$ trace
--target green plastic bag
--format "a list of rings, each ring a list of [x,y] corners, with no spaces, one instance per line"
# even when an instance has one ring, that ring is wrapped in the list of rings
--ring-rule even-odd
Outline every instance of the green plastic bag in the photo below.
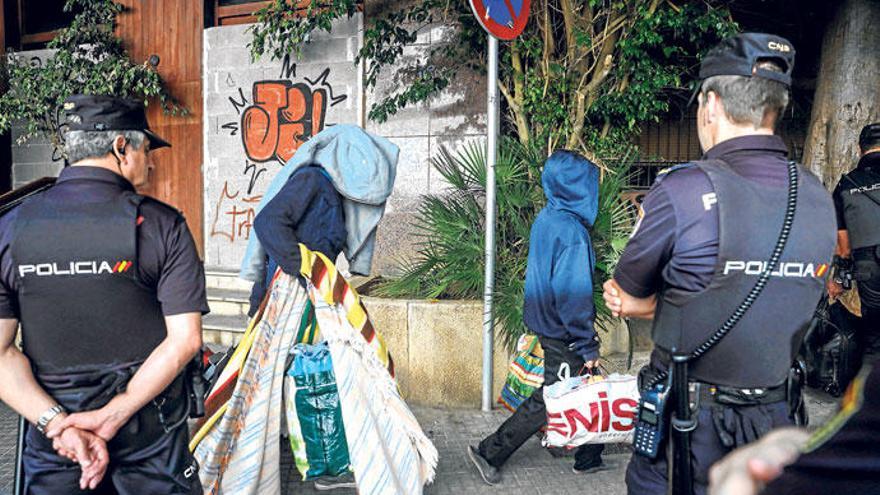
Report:
[[[298,344],[294,347],[294,358],[285,378],[286,410],[291,447],[297,468],[304,479],[308,480],[323,476],[338,476],[349,471],[350,461],[337,388],[329,348],[325,342],[316,345]]]

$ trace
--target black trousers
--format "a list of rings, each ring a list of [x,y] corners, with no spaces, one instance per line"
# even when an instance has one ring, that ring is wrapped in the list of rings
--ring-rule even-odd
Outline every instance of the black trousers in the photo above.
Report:
[[[103,495],[167,494],[184,495],[202,494],[202,490],[198,475],[198,465],[188,449],[189,435],[185,421],[167,434],[162,424],[157,407],[149,403],[134,415],[107,444],[109,463],[105,476],[95,491],[80,491],[79,484],[81,470],[78,464],[58,455],[52,447],[52,442],[32,427],[28,427],[22,461],[26,495],[96,494]],[[169,387],[170,395],[164,396],[163,411],[170,425],[188,415],[187,401],[182,378],[178,378]],[[62,403],[73,404],[71,397],[77,397],[83,391],[94,390],[94,386],[53,391],[53,396]]]
[[[535,391],[493,434],[483,440],[479,445],[479,452],[493,467],[501,467],[522,444],[546,425],[547,418],[542,386]],[[568,349],[567,345],[561,340],[538,337],[544,352],[544,385],[550,385],[558,381],[558,372],[562,363],[567,363],[573,376],[583,367],[584,361],[576,354]],[[581,468],[590,467],[599,463],[604,446],[587,444],[578,448],[575,457],[575,466]]]
[[[28,427],[23,462],[26,495],[109,495],[166,494],[193,495],[202,493],[197,464],[188,449],[188,432],[185,424],[167,434],[162,434],[136,449],[118,448],[112,440],[108,445],[110,460],[107,471],[102,481],[94,491],[82,491],[79,487],[81,472],[79,465],[59,455],[52,449],[51,442],[32,427]]]
[[[861,339],[868,351],[876,353],[880,351],[880,307],[867,306],[862,302],[861,310],[862,314],[859,323]]]
[[[691,434],[691,458],[694,480],[694,495],[703,495],[707,493],[709,468],[716,462],[736,448],[753,442],[774,428],[792,425],[787,402],[783,401],[777,403],[762,405],[737,407],[714,405],[702,405],[697,413],[698,426]],[[669,465],[667,460],[668,438],[667,434],[667,448],[654,461],[634,452],[626,471],[626,484],[629,495],[665,495],[667,491]]]

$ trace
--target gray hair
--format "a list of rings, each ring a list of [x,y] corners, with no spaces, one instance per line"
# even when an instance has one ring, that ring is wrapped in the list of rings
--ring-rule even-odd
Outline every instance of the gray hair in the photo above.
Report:
[[[757,128],[762,126],[765,116],[772,115],[774,124],[789,103],[789,90],[783,83],[762,77],[751,77],[722,75],[707,78],[702,85],[702,91],[704,95],[711,91],[716,93],[720,98],[725,112],[730,120],[737,124],[750,124]],[[777,72],[783,72],[777,64],[767,61],[758,62],[757,67]]]
[[[85,131],[78,130],[65,133],[65,153],[70,164],[89,158],[100,158],[112,152],[114,140],[117,136],[122,135],[128,143],[136,149],[143,147],[146,136],[142,131]]]

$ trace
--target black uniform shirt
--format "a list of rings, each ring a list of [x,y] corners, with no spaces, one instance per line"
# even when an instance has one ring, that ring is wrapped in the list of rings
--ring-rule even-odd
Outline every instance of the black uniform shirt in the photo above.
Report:
[[[814,433],[804,453],[777,478],[769,484],[761,495],[835,494],[872,495],[880,494],[880,450],[877,446],[880,441],[880,360],[871,366],[864,368],[858,377],[854,379],[841,401],[839,413]]]
[[[193,240],[183,216],[172,208],[149,197],[140,205],[138,235],[138,261],[136,265],[141,282],[155,290],[165,316],[194,312],[205,314],[209,311],[206,295],[204,270]],[[80,203],[105,201],[123,190],[135,191],[133,186],[124,178],[108,170],[97,167],[78,166],[66,168],[62,171],[54,187],[41,194],[51,194],[62,202]],[[13,227],[17,214],[17,208],[0,218],[0,318],[19,318],[17,299],[18,284],[10,249],[14,233]]]
[[[841,177],[841,178],[834,190],[832,196],[834,202],[838,228],[838,230],[844,230],[847,228],[844,216],[843,192],[852,188],[867,185],[859,183],[854,184]],[[858,162],[857,169],[871,169],[880,177],[880,152],[874,152],[864,155]],[[859,180],[855,179],[856,183]]]
[[[697,167],[690,167],[670,174],[655,184],[642,202],[643,215],[624,251],[613,276],[624,291],[636,297],[646,297],[656,293],[666,284],[686,291],[697,292],[707,287],[712,279],[719,250],[718,211],[713,206],[715,202],[713,187],[707,175]],[[779,136],[751,135],[731,139],[720,143],[709,150],[702,159],[721,159],[748,180],[774,186],[785,186],[788,181],[786,145]]]

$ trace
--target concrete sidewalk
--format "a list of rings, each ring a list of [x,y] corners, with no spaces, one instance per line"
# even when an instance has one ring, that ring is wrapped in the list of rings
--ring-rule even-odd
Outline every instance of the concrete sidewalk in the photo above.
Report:
[[[613,469],[589,475],[577,475],[572,472],[573,458],[555,458],[542,448],[536,438],[531,439],[513,455],[505,467],[503,482],[495,487],[486,486],[473,469],[465,454],[465,447],[476,442],[496,429],[509,414],[505,411],[482,412],[474,411],[413,407],[414,412],[425,431],[434,442],[441,455],[435,482],[426,489],[426,494],[435,495],[508,493],[506,494],[555,495],[598,493],[605,495],[621,495],[625,493],[624,474],[630,451],[628,446],[611,445],[606,448],[605,460]],[[11,494],[13,487],[14,460],[17,426],[17,416],[4,405],[0,404],[0,494]],[[302,483],[292,461],[286,442],[282,441],[282,471],[283,493],[309,494],[326,493],[315,490],[313,483]],[[834,412],[836,401],[829,396],[811,391],[807,394],[812,427],[822,425]],[[330,493],[355,494],[355,490],[336,490]]]

